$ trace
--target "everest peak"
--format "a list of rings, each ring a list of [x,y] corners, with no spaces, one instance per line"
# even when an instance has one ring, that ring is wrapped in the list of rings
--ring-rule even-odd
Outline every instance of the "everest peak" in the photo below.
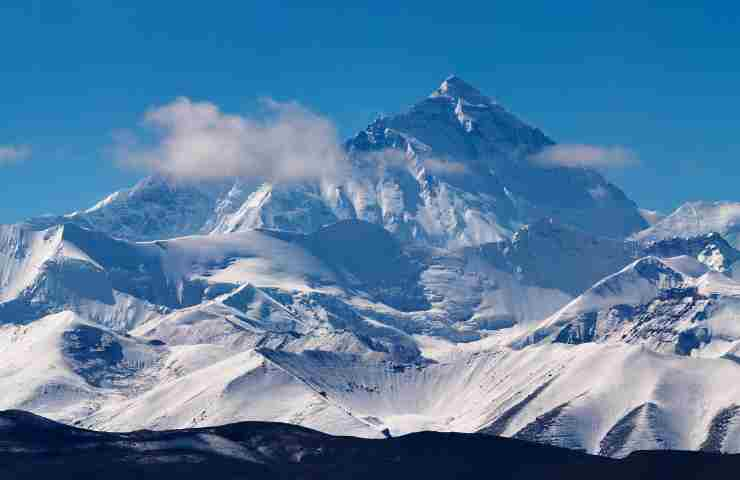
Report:
[[[435,90],[430,96],[431,98],[446,97],[465,101],[470,104],[483,105],[489,105],[494,103],[490,98],[482,94],[479,90],[468,83],[464,80],[457,76],[451,75],[444,80],[438,89]]]

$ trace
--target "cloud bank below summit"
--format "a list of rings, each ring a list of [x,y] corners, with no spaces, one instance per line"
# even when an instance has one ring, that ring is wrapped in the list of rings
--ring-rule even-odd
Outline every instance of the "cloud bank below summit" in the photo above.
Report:
[[[255,177],[271,181],[296,181],[335,177],[342,173],[346,165],[346,158],[341,146],[335,126],[326,118],[314,113],[295,102],[281,103],[269,99],[263,100],[264,114],[256,117],[224,113],[217,105],[209,102],[196,102],[183,96],[168,104],[151,109],[145,114],[139,130],[120,135],[114,148],[117,159],[123,165],[190,179],[216,179],[236,176]]]
[[[118,136],[114,149],[116,158],[121,165],[187,179],[221,179],[235,176],[257,178],[273,182],[284,182],[341,178],[352,169],[339,139],[336,126],[327,118],[313,112],[296,102],[281,103],[270,99],[262,100],[263,114],[251,116],[225,113],[214,103],[181,97],[169,103],[152,108],[146,112],[138,129]],[[639,164],[638,157],[632,150],[621,146],[601,146],[582,144],[560,144],[549,147],[530,158],[533,162],[542,166],[555,166],[602,169],[621,168]],[[465,165],[455,161],[445,161],[430,157],[423,160],[429,172],[445,175],[460,175],[469,173]],[[405,163],[398,152],[383,151],[366,155],[365,163],[374,163],[382,168]],[[15,147],[0,147],[0,162],[23,158],[28,151]]]
[[[632,166],[639,164],[638,155],[633,151],[623,146],[603,146],[583,144],[559,144],[547,148],[531,158],[534,162],[544,166],[558,166],[602,169],[621,168]]]

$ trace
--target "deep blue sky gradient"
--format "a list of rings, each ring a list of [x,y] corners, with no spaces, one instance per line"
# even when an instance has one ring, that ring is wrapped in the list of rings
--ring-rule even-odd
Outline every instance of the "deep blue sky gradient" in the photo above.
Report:
[[[540,1],[435,2],[431,1],[365,2],[275,2],[28,1],[4,0],[0,8],[0,144],[28,144],[34,152],[24,163],[0,167],[0,224],[44,213],[62,213],[89,206],[109,192],[132,184],[141,174],[118,169],[107,152],[115,131],[135,127],[147,109],[182,96],[215,102],[227,111],[245,113],[255,108],[255,98],[268,96],[281,100],[296,100],[336,121],[343,136],[351,135],[381,113],[394,113],[429,93],[451,72],[464,78],[561,142],[628,146],[640,155],[641,165],[607,174],[642,206],[668,211],[687,199],[740,200],[740,61],[740,5],[730,2],[694,2],[694,7],[645,6],[646,2]]]

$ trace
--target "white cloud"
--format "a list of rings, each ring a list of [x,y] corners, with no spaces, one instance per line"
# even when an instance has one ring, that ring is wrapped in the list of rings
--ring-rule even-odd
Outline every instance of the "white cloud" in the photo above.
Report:
[[[409,168],[409,159],[404,151],[391,148],[376,151],[362,152],[355,156],[355,167],[377,169],[380,174],[385,170],[391,168],[398,168],[405,169]],[[469,173],[468,167],[463,163],[445,159],[421,155],[420,162],[427,172],[434,175],[460,175]]]
[[[270,100],[264,100],[265,114],[256,118],[223,113],[216,104],[208,102],[194,102],[187,98],[179,98],[169,104],[151,109],[145,114],[140,135],[130,133],[117,139],[116,152],[119,160],[130,166],[140,167],[184,178],[223,178],[233,176],[257,177],[273,181],[283,181],[316,179],[339,174],[346,162],[334,125],[327,119],[309,111],[296,103],[280,103]],[[144,144],[141,138],[153,138]]]
[[[366,167],[378,168],[382,169],[387,168],[401,168],[405,167],[407,162],[406,155],[403,151],[390,148],[380,150],[374,150],[358,152],[355,152],[355,159],[359,166]]]
[[[465,164],[458,162],[441,160],[434,158],[428,158],[424,160],[424,165],[432,174],[443,175],[460,175],[468,173],[470,172]]]
[[[619,146],[602,146],[579,144],[563,144],[549,147],[533,157],[534,162],[544,165],[574,167],[603,168],[618,168],[630,166],[639,163],[637,155],[630,149]]]
[[[18,162],[23,160],[30,156],[31,151],[29,147],[25,146],[11,145],[0,145],[0,165]]]

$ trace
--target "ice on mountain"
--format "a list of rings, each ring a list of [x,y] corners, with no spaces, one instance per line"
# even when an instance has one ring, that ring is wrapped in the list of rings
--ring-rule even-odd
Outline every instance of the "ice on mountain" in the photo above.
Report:
[[[427,97],[400,114],[381,117],[344,144],[353,170],[342,180],[285,183],[243,178],[203,182],[154,175],[84,211],[0,227],[0,391],[0,408],[24,408],[65,421],[106,430],[189,427],[251,419],[292,422],[332,433],[378,438],[426,429],[472,432],[480,430],[620,456],[641,448],[710,448],[740,452],[740,431],[733,415],[740,375],[738,252],[719,234],[735,235],[734,204],[689,204],[661,221],[639,208],[595,170],[540,165],[531,158],[554,141],[454,75]]]

